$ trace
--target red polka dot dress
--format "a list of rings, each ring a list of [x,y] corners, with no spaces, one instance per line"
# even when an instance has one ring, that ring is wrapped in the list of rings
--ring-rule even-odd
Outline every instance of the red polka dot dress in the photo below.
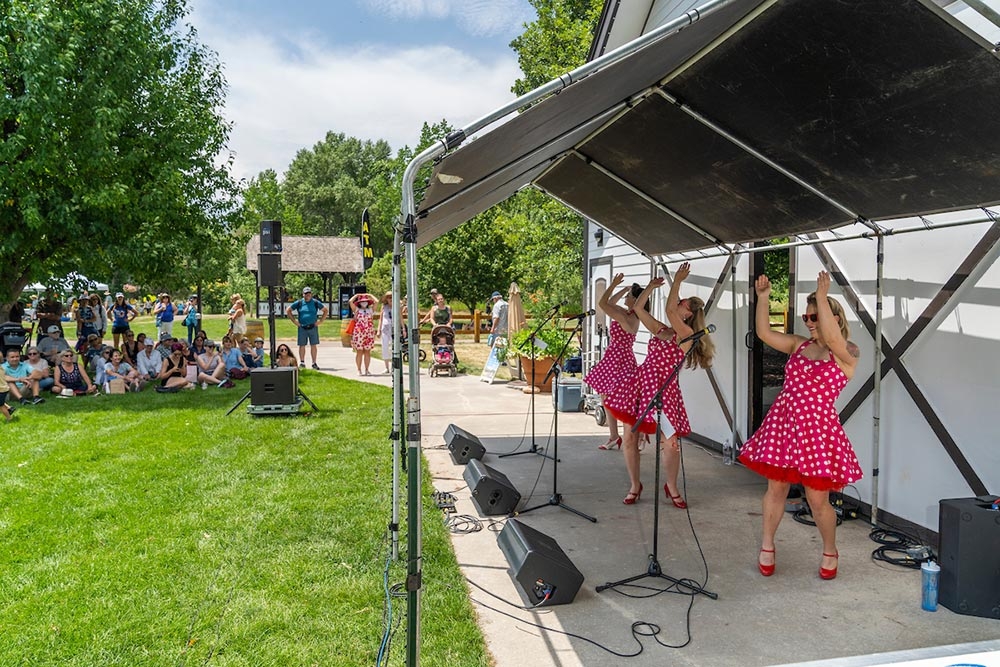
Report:
[[[810,360],[800,352],[814,341],[806,341],[790,356],[785,368],[785,380],[781,391],[758,429],[743,447],[739,459],[747,467],[770,479],[803,485],[820,490],[839,489],[862,478],[863,474],[852,446],[842,427],[834,402],[849,380],[836,363],[831,352],[827,359]]]
[[[655,336],[648,343],[646,357],[632,380],[616,387],[606,398],[605,407],[619,420],[633,425],[641,412],[645,409],[667,377],[684,357],[684,353],[676,342],[676,336],[667,341]],[[676,375],[664,391],[663,400],[663,413],[673,427],[674,433],[679,436],[687,435],[691,430]],[[638,430],[643,433],[653,434],[656,430],[656,415],[654,411],[646,415]]]
[[[638,367],[633,349],[635,335],[627,331],[616,321],[612,320],[610,327],[610,342],[601,359],[584,377],[584,381],[599,394],[607,395],[617,386],[634,376]]]

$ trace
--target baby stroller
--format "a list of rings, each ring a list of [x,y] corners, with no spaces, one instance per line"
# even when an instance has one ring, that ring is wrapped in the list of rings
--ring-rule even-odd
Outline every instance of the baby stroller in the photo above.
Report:
[[[409,359],[408,344],[409,346],[408,335],[405,325],[400,328],[400,340],[402,352],[402,363],[408,363]],[[426,360],[426,351],[423,349],[418,349],[418,359],[422,362]]]
[[[29,333],[20,323],[14,322],[5,322],[0,325],[0,351],[5,360],[8,349],[16,349],[20,352],[22,348],[29,338]]]
[[[432,348],[432,360],[429,373],[433,377],[441,373],[446,373],[452,377],[456,377],[458,360],[455,350],[454,342],[455,338],[454,329],[446,325],[438,325],[433,328],[431,336]]]

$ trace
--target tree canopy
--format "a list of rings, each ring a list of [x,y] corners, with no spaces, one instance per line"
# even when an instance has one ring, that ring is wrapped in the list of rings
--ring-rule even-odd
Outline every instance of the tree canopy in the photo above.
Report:
[[[216,272],[221,237],[232,212],[233,183],[224,160],[229,127],[220,114],[226,87],[216,55],[198,42],[196,33],[182,22],[188,11],[184,0],[94,0],[84,3],[46,3],[33,0],[3,0],[0,15],[0,124],[0,302],[8,302],[30,282],[75,271],[145,282],[190,284],[200,270]]]

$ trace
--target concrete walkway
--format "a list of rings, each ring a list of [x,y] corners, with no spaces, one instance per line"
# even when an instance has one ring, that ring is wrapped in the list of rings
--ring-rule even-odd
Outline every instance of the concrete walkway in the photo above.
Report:
[[[920,572],[872,562],[868,524],[848,521],[838,529],[840,568],[838,579],[823,582],[817,575],[822,547],[815,528],[785,518],[777,535],[777,573],[766,579],[757,572],[756,555],[759,547],[761,478],[740,466],[724,466],[718,455],[687,442],[683,450],[685,495],[691,505],[687,513],[661,501],[657,547],[662,570],[671,577],[696,579],[719,598],[656,593],[670,582],[645,578],[639,587],[595,591],[602,584],[646,572],[653,546],[654,454],[650,446],[642,455],[643,496],[634,507],[621,504],[628,481],[620,452],[597,450],[608,432],[585,413],[554,413],[550,395],[536,395],[535,442],[552,450],[553,417],[558,417],[559,476],[554,479],[552,461],[534,453],[498,459],[499,454],[527,450],[531,443],[530,396],[503,383],[488,384],[473,376],[421,377],[422,444],[435,489],[456,494],[458,513],[477,515],[462,475],[464,467],[453,465],[442,436],[452,422],[480,438],[488,453],[482,462],[504,473],[523,496],[521,508],[547,503],[556,481],[565,504],[598,518],[595,524],[552,504],[517,518],[555,540],[586,578],[573,603],[530,611],[520,610],[469,586],[496,667],[603,665],[699,665],[743,667],[835,659],[831,664],[888,664],[899,656],[869,657],[873,654],[976,642],[990,642],[937,650],[948,657],[983,650],[1000,651],[1000,621],[955,614],[941,606],[935,614],[920,610]],[[487,517],[482,531],[451,537],[460,564],[468,580],[509,602],[521,603],[496,537],[505,517]],[[389,375],[358,376],[352,351],[333,342],[320,347],[320,369],[346,378],[391,386]],[[433,563],[424,567],[424,587],[435,586]],[[1000,665],[1000,652],[993,655],[977,664]],[[909,652],[905,658],[930,657],[927,653]],[[382,370],[382,362],[374,359],[372,370]],[[648,636],[652,627],[660,629],[655,638]],[[863,656],[847,663],[843,656]]]

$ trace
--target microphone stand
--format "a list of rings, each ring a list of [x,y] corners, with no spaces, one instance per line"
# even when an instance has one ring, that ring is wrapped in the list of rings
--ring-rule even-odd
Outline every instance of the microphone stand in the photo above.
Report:
[[[637,431],[645,416],[655,409],[656,413],[655,463],[656,467],[655,478],[655,492],[653,530],[653,552],[649,555],[647,570],[643,573],[595,587],[597,592],[624,585],[646,578],[655,578],[664,579],[683,589],[687,589],[692,594],[702,594],[714,600],[719,599],[717,594],[706,590],[698,583],[689,579],[677,579],[664,573],[658,558],[658,534],[660,491],[661,454],[662,434],[660,423],[663,412],[663,392],[679,373],[687,358],[693,349],[693,345],[678,362],[639,417],[632,428],[633,432]],[[696,340],[701,337],[697,333],[681,342]]]
[[[543,319],[528,337],[527,342],[530,346],[529,351],[532,364],[531,377],[532,392],[530,401],[531,423],[532,440],[530,448],[524,451],[517,451],[499,455],[498,458],[502,458],[531,453],[538,454],[547,458],[554,458],[543,451],[543,449],[537,446],[535,431],[535,396],[536,392],[535,377],[535,346],[534,341],[535,337],[545,325],[555,316],[562,304],[557,304],[549,309]]]
[[[577,319],[576,325],[557,356],[548,372],[543,380],[543,384],[551,375],[553,379],[553,395],[554,399],[553,434],[554,459],[553,468],[553,493],[546,502],[529,508],[513,512],[515,516],[548,506],[558,506],[596,524],[597,519],[573,508],[563,502],[562,496],[558,491],[558,467],[560,459],[558,457],[558,395],[560,371],[559,364],[574,336],[581,330],[583,317]]]

